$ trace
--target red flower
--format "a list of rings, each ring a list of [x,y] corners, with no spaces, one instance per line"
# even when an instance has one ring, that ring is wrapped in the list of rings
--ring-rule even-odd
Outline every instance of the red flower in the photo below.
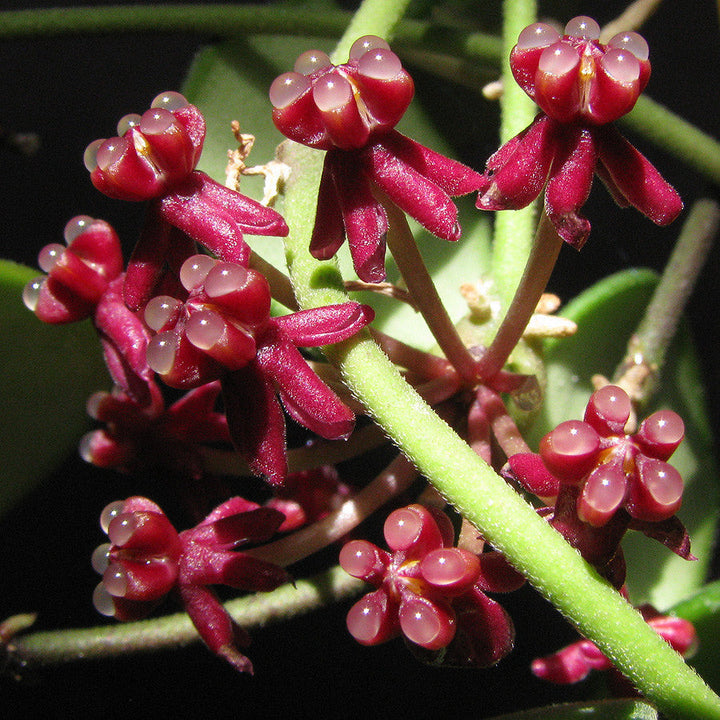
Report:
[[[413,82],[385,41],[377,37],[366,35],[352,45],[348,62],[336,67],[322,51],[308,51],[298,58],[293,72],[283,74],[274,81],[270,89],[274,123],[291,140],[326,151],[310,251],[318,260],[333,257],[347,235],[356,273],[365,282],[381,282],[384,278],[385,236],[388,226],[386,213],[372,191],[378,189],[432,233],[447,240],[457,240],[460,235],[456,208],[450,197],[469,193],[480,188],[481,177],[469,168],[432,151],[392,129],[408,107],[414,92]]]
[[[107,506],[101,515],[101,523],[111,542],[97,548],[93,555],[93,567],[104,576],[92,599],[99,612],[123,621],[141,619],[150,613],[170,591],[177,591],[196,629],[211,651],[224,658],[240,671],[252,672],[252,663],[237,650],[237,644],[248,644],[247,634],[233,623],[210,586],[220,584],[248,591],[270,591],[288,579],[286,572],[273,564],[253,558],[236,550],[242,543],[267,541],[275,532],[283,520],[283,514],[237,497],[232,498],[218,507],[194,528],[177,533],[161,509],[146,497],[133,497]]]
[[[195,168],[200,156],[205,136],[205,122],[199,110],[178,93],[166,92],[157,96],[143,115],[126,115],[118,124],[118,137],[96,140],[86,148],[85,161],[95,187],[110,197],[132,201],[151,200],[147,222],[127,269],[125,296],[128,305],[135,310],[141,308],[157,289],[166,261],[176,270],[195,250],[194,242],[198,242],[223,260],[247,264],[250,250],[243,238],[243,233],[285,236],[289,229],[276,211],[219,184]]]
[[[591,641],[584,639],[572,644],[553,654],[533,661],[531,667],[533,674],[542,679],[559,684],[572,684],[585,679],[592,670],[601,671],[611,671],[613,684],[622,691],[620,695],[625,696],[636,694],[625,678],[615,669],[610,661]],[[650,604],[639,608],[647,623],[680,654],[686,658],[691,657],[697,647],[698,639],[694,626],[688,621],[677,617],[661,615]]]
[[[598,42],[599,28],[592,18],[578,17],[569,22],[562,37],[550,26],[540,23],[529,26],[520,35],[510,57],[511,68],[518,83],[542,110],[530,126],[499,149],[488,161],[477,207],[484,210],[518,209],[530,204],[545,187],[545,210],[561,238],[578,249],[582,247],[590,231],[590,223],[579,212],[589,195],[594,174],[598,175],[620,206],[632,205],[658,225],[666,225],[676,218],[683,206],[680,198],[649,161],[634,148],[610,123],[630,111],[647,83],[650,73],[647,43],[635,32],[619,33],[605,45]]]
[[[541,511],[560,533],[619,588],[623,584],[625,570],[619,543],[627,528],[636,529],[660,541],[682,557],[692,559],[687,532],[675,514],[682,502],[683,481],[678,471],[666,462],[684,438],[684,423],[676,413],[666,410],[657,411],[643,421],[635,434],[626,434],[624,428],[630,416],[631,401],[620,387],[609,385],[593,393],[588,403],[583,421],[570,420],[562,423],[540,441],[540,454],[522,453],[508,458],[507,475],[522,484],[524,488],[554,505]]]
[[[286,475],[284,418],[276,393],[287,411],[297,422],[325,438],[334,439],[345,437],[353,430],[354,415],[311,369],[296,347],[314,347],[338,342],[352,336],[372,320],[373,312],[369,307],[352,302],[302,311],[279,317],[270,317],[270,289],[264,277],[254,270],[232,263],[221,262],[199,254],[186,261],[181,270],[181,279],[188,293],[186,301],[167,296],[155,297],[145,309],[145,321],[157,333],[148,345],[147,358],[151,367],[172,387],[192,388],[217,379],[221,380],[228,424],[233,441],[247,459],[253,471],[264,476],[273,484],[281,483]]]
[[[525,580],[495,551],[476,555],[466,550],[452,546],[454,533],[449,518],[443,513],[415,504],[392,512],[386,520],[384,533],[391,552],[387,552],[364,540],[354,540],[345,545],[340,555],[340,565],[351,575],[365,580],[378,589],[366,595],[351,608],[347,618],[348,629],[358,642],[367,645],[379,644],[401,634],[417,647],[437,653],[434,660],[450,664],[485,666],[492,665],[506,655],[513,648],[514,632],[512,622],[500,605],[486,596],[485,591],[507,592],[520,586]]]
[[[160,402],[160,393],[154,382],[152,371],[147,364],[145,350],[150,335],[142,320],[125,305],[122,295],[125,277],[122,273],[123,263],[119,239],[109,223],[86,216],[77,216],[67,223],[64,231],[67,247],[52,243],[41,250],[38,260],[40,267],[48,273],[47,277],[34,279],[26,285],[23,294],[24,302],[42,321],[53,324],[73,322],[91,317],[100,338],[107,367],[115,383],[135,402],[144,408],[150,408]]]

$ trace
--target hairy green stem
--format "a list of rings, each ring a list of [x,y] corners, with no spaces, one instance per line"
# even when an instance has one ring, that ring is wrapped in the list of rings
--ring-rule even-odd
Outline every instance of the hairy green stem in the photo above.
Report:
[[[397,370],[366,333],[325,350],[340,369],[349,388],[404,453],[451,503],[540,590],[544,595],[588,637],[649,697],[673,718],[720,718],[720,701],[688,666],[598,574],[434,412],[402,378]],[[315,307],[345,301],[346,296],[336,263],[316,261],[308,252],[313,223],[315,199],[321,170],[320,153],[286,142],[282,159],[293,168],[286,189],[284,214],[291,232],[286,240],[286,257],[300,307]],[[363,31],[373,33],[372,25]]]
[[[521,277],[532,242],[538,215],[534,203],[519,211],[496,213],[491,268],[494,286],[504,309],[509,306]],[[509,56],[521,31],[536,20],[537,4],[535,0],[503,0],[503,50],[501,60],[501,77],[503,85],[503,93],[500,99],[501,116],[500,142],[505,143],[529,125],[537,112],[536,106],[514,80],[508,61]]]
[[[703,267],[720,227],[720,206],[715,200],[701,199],[693,205],[684,224],[676,245],[640,324],[631,339],[626,356],[618,368],[614,379],[618,380],[630,368],[641,363],[650,369],[650,378],[657,378],[663,366],[668,348],[672,340],[698,276]],[[653,390],[655,383],[651,382],[645,385],[641,392],[644,401]]]
[[[200,639],[188,616],[184,612],[156,619],[84,629],[40,632],[15,637],[5,646],[12,661],[34,665],[52,665],[77,660],[89,660],[129,654],[152,652],[162,649],[187,645]],[[337,602],[356,596],[364,587],[363,583],[349,576],[337,566],[313,578],[297,580],[268,593],[258,593],[226,603],[225,608],[237,623],[246,629],[252,630],[304,614],[333,602]]]

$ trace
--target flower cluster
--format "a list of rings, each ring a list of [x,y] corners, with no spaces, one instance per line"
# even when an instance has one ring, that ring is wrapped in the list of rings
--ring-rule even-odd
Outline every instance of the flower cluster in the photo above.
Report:
[[[270,288],[261,273],[235,263],[221,262],[202,254],[188,258],[179,271],[187,296],[185,302],[170,296],[157,296],[145,307],[145,321],[156,334],[147,347],[147,362],[169,386],[190,389],[220,378],[230,433],[236,446],[248,460],[253,471],[264,476],[275,485],[281,483],[286,475],[284,416],[275,395],[279,395],[284,407],[295,420],[315,433],[330,439],[348,437],[354,425],[354,414],[313,371],[295,346],[314,347],[341,341],[355,334],[373,319],[370,307],[351,302],[274,317],[270,317]]]
[[[478,555],[453,545],[454,532],[449,517],[440,511],[414,504],[395,511],[388,516],[384,526],[385,539],[391,551],[386,551],[365,540],[353,540],[344,546],[340,555],[340,565],[351,575],[362,579],[378,588],[365,596],[352,607],[347,616],[348,629],[358,642],[367,645],[379,644],[401,634],[412,643],[435,654],[434,661],[456,665],[490,666],[503,657],[513,648],[514,632],[512,622],[502,607],[485,592],[507,592],[518,588],[525,581],[495,550]]]
[[[423,146],[393,129],[411,102],[414,91],[413,82],[385,41],[375,36],[364,36],[351,46],[348,63],[335,66],[322,51],[307,51],[297,59],[294,71],[279,76],[270,87],[270,100],[274,107],[273,118],[277,128],[293,141],[326,151],[310,251],[318,260],[333,257],[347,235],[356,273],[361,280],[373,283],[384,281],[385,235],[388,228],[387,215],[377,195],[384,195],[432,233],[447,240],[458,240],[461,232],[457,220],[457,209],[449,197],[467,194],[480,188],[481,176],[470,169]]]
[[[572,420],[561,423],[541,440],[539,455],[528,453],[516,454],[508,459],[507,475],[539,497],[553,502],[553,507],[544,510],[554,527],[591,562],[610,576],[619,587],[624,581],[624,568],[619,543],[627,527],[637,529],[660,540],[683,557],[691,558],[686,531],[675,515],[682,502],[683,480],[678,471],[667,462],[684,437],[684,423],[676,413],[666,410],[657,411],[644,420],[635,434],[626,434],[624,430],[631,414],[631,401],[626,392],[615,385],[608,385],[593,393],[588,403],[583,421]]]
[[[243,237],[243,233],[283,236],[289,232],[286,223],[276,211],[219,184],[195,168],[200,157],[205,136],[205,122],[199,110],[178,93],[166,92],[157,96],[143,115],[132,114],[123,117],[117,125],[118,137],[93,141],[85,151],[85,163],[94,186],[110,197],[131,201],[150,200],[146,224],[128,265],[124,294],[128,306],[135,310],[141,308],[158,289],[168,265],[176,274],[183,261],[196,252],[195,243],[199,243],[221,259],[246,265],[251,251]]]
[[[281,513],[235,496],[219,506],[194,528],[178,533],[155,503],[143,497],[133,497],[107,505],[101,516],[101,524],[111,543],[99,546],[93,554],[93,566],[103,577],[92,598],[99,612],[122,621],[136,620],[147,616],[169,592],[176,591],[198,632],[211,651],[224,658],[240,671],[252,672],[252,664],[237,648],[237,644],[247,644],[248,637],[230,618],[210,586],[225,585],[248,591],[270,591],[288,579],[286,572],[275,565],[235,550],[239,545],[267,541],[276,531],[284,519]]]
[[[510,57],[511,69],[518,83],[542,110],[530,126],[500,148],[488,161],[477,205],[482,210],[518,209],[530,204],[545,187],[545,210],[561,238],[578,249],[584,245],[590,231],[590,223],[578,212],[589,196],[594,174],[598,175],[620,206],[632,205],[658,225],[666,225],[676,218],[683,206],[681,199],[650,162],[631,145],[610,123],[630,111],[647,83],[650,73],[647,42],[635,32],[619,33],[605,45],[599,42],[599,25],[590,18],[579,16],[568,22],[563,37],[549,25],[537,23],[524,29]]]

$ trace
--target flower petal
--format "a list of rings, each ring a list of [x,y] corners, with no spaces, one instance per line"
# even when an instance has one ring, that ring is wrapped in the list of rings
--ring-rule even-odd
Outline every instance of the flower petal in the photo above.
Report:
[[[578,212],[589,196],[597,160],[597,156],[591,132],[586,129],[570,128],[560,136],[560,146],[552,165],[545,195],[545,208],[548,216],[562,239],[577,249],[583,246],[590,231],[590,223]]]
[[[614,126],[607,125],[593,129],[593,133],[600,160],[611,179],[628,202],[658,225],[663,226],[673,221],[684,208],[681,198],[672,186],[664,180],[656,168],[628,141],[624,138]]]
[[[372,321],[374,317],[374,311],[369,306],[354,302],[348,302],[340,304],[326,306],[301,311],[271,319],[270,322],[280,328],[288,337],[294,345],[304,347],[315,347],[339,342],[353,336]]]
[[[497,151],[487,162],[486,177],[490,182],[487,188],[478,198],[476,205],[481,210],[494,210],[517,209],[525,207],[539,195],[547,179],[551,164],[557,149],[557,135],[559,124],[544,114],[539,114],[531,125]]]

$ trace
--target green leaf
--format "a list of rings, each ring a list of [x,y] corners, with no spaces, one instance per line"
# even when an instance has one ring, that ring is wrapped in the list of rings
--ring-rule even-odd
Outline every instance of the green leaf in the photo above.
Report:
[[[38,275],[38,271],[8,261],[0,260],[0,385],[4,408],[0,418],[0,514],[6,512],[51,471],[76,445],[88,422],[85,407],[86,398],[94,391],[109,384],[97,339],[89,321],[62,327],[46,325],[25,307],[22,301],[22,289],[27,282]]]
[[[493,720],[553,720],[658,720],[658,715],[655,709],[642,700],[608,700],[595,702],[591,704],[581,703],[574,703],[549,706],[495,717]]]
[[[628,586],[632,603],[650,602],[661,610],[669,607],[703,584],[711,557],[720,494],[709,426],[703,403],[702,387],[695,355],[687,330],[683,326],[672,344],[660,381],[661,388],[647,409],[647,415],[662,407],[673,409],[683,417],[686,427],[685,439],[670,461],[681,472],[686,484],[683,506],[678,514],[688,529],[698,561],[686,561],[671,553],[660,544],[636,532],[628,533],[623,543],[628,564]],[[640,321],[657,282],[655,274],[648,270],[633,269],[610,276],[586,291],[565,308],[562,314],[578,323],[578,332],[573,337],[547,343],[547,398],[528,441],[534,449],[543,435],[564,420],[582,418],[587,401],[593,390],[591,379],[597,373],[610,377],[625,354],[628,341]]]
[[[720,655],[720,581],[716,581],[705,586],[701,590],[680,602],[670,609],[671,614],[686,619],[693,623],[698,634],[699,646],[696,652],[689,661],[716,692],[720,689],[720,665],[717,660]]]
[[[237,145],[229,128],[232,120],[239,120],[241,131],[252,134],[257,138],[247,165],[264,164],[273,159],[276,147],[284,139],[272,122],[268,90],[275,77],[291,68],[300,53],[310,48],[331,52],[332,43],[325,38],[303,38],[259,36],[223,42],[204,49],[195,59],[183,89],[186,96],[201,109],[209,127],[199,168],[223,182],[228,150]],[[424,258],[452,318],[458,320],[467,313],[467,306],[459,291],[461,282],[478,280],[489,266],[490,226],[488,215],[476,212],[471,198],[463,198],[458,202],[464,235],[462,243],[449,243],[433,236],[413,222],[412,227]],[[410,306],[374,293],[362,292],[354,295],[357,300],[371,304],[376,311],[375,327],[422,349],[431,349],[435,342],[424,321]],[[448,145],[438,133],[418,103],[413,103],[398,126],[400,131],[439,152],[450,154]],[[258,254],[281,269],[286,268],[282,242],[273,238],[248,238],[248,242]],[[243,177],[240,191],[260,201],[263,193],[262,178]],[[348,249],[345,243],[337,255],[344,278],[355,278]],[[388,282],[398,283],[398,272],[391,257],[387,257]],[[277,208],[282,211],[281,200]]]

